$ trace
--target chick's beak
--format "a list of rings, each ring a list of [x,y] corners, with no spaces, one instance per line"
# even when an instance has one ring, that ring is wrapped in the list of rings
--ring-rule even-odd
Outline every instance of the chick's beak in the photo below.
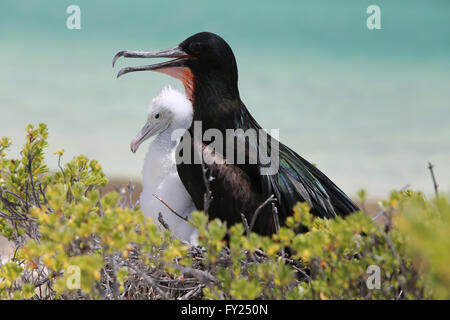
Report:
[[[130,144],[130,148],[133,153],[135,153],[138,149],[141,143],[148,139],[149,138],[153,135],[155,134],[156,128],[149,125],[147,122],[144,126],[137,134],[132,140]]]

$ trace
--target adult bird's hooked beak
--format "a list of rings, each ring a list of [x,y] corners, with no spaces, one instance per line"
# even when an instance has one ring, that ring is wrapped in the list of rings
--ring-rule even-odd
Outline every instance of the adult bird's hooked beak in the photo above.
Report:
[[[174,58],[176,59],[165,62],[149,65],[140,66],[136,67],[129,67],[121,69],[116,77],[119,77],[127,73],[137,71],[144,71],[149,70],[158,71],[159,69],[163,69],[175,67],[186,67],[184,61],[192,57],[185,52],[178,46],[172,48],[163,50],[153,51],[139,51],[127,50],[121,51],[116,54],[113,59],[112,65],[114,66],[116,62],[120,57],[135,58]]]
[[[187,53],[178,46],[172,48],[163,50],[153,51],[140,51],[126,50],[118,52],[113,59],[112,65],[114,66],[116,62],[120,57],[135,58],[176,58],[172,60],[160,63],[135,67],[130,67],[122,68],[117,75],[117,78],[127,73],[138,71],[145,71],[149,70],[164,73],[177,79],[181,80],[185,88],[189,100],[193,101],[192,97],[194,88],[194,75],[186,62],[195,58]]]

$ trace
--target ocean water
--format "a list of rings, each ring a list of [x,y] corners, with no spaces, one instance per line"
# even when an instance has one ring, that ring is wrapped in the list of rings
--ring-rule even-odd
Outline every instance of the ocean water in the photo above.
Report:
[[[135,73],[116,79],[118,68],[146,63],[142,60],[121,59],[114,70],[111,65],[112,56],[121,49],[160,49],[174,46],[190,35],[200,31],[210,31],[220,34],[232,46],[238,62],[240,91],[243,101],[262,126],[269,129],[280,129],[280,140],[320,168],[350,195],[364,187],[374,197],[385,196],[390,190],[408,185],[432,193],[432,183],[426,167],[428,161],[433,161],[441,190],[448,191],[450,186],[450,0],[398,0],[234,1],[136,1],[1,0],[0,8],[0,135],[13,138],[12,155],[17,156],[25,140],[23,128],[26,124],[44,122],[48,124],[50,132],[47,160],[51,168],[57,169],[57,159],[52,152],[62,148],[66,149],[65,160],[81,153],[99,160],[108,175],[139,180],[147,142],[135,155],[130,152],[129,143],[145,122],[148,103],[164,85],[171,84],[181,88],[181,84],[165,75],[149,72]],[[366,26],[366,7],[375,3],[381,7],[382,30],[368,30]],[[66,25],[66,7],[76,3],[81,9],[81,30],[67,30]]]

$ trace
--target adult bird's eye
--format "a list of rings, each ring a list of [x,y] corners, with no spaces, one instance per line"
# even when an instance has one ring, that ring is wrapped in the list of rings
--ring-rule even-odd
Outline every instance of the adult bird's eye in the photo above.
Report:
[[[190,51],[195,54],[199,54],[201,50],[201,44],[198,42],[192,42],[189,46]]]
[[[160,117],[160,114],[158,113],[154,116],[156,120],[157,119]]]

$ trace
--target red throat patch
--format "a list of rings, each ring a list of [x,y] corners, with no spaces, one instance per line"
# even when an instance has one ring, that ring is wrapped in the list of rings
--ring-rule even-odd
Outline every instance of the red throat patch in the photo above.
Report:
[[[154,71],[166,74],[175,78],[181,80],[185,88],[186,94],[191,103],[194,103],[193,99],[194,83],[194,76],[190,68],[186,67],[171,67],[167,68],[163,68],[155,70]]]

